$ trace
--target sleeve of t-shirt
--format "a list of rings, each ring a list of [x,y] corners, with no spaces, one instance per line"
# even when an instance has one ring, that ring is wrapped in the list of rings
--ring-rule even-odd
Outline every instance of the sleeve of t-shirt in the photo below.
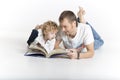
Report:
[[[86,26],[85,29],[86,27],[85,32],[84,44],[87,45],[92,44],[90,43],[94,42],[94,40],[91,28],[87,25],[84,26]]]

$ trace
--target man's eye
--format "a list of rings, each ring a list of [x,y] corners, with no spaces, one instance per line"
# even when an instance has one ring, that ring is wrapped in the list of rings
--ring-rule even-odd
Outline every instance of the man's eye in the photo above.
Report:
[[[64,26],[64,28],[67,28],[67,26]]]
[[[66,28],[66,26],[63,27]]]

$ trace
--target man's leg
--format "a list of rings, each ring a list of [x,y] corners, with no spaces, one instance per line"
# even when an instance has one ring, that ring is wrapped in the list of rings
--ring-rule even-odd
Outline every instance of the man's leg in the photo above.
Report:
[[[94,48],[95,50],[102,46],[104,43],[104,42],[101,38],[100,36],[94,29],[87,21],[86,24],[90,26],[93,34],[94,40]]]
[[[84,11],[82,7],[78,8],[80,9],[77,15],[78,15],[77,21],[81,23],[84,23],[90,26],[93,34],[94,40],[94,48],[95,50],[102,46],[104,43],[104,42],[99,35],[89,23],[85,21],[84,17],[85,13],[85,9]]]
[[[85,23],[90,26],[93,34],[94,40],[94,50],[98,49],[100,47],[104,44],[104,42],[101,38],[100,36],[91,25],[87,22]],[[78,20],[79,22],[79,17]]]

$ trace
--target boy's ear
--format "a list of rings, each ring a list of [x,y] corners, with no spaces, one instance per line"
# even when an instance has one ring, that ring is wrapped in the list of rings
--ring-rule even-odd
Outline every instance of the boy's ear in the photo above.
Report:
[[[46,31],[44,29],[42,32],[44,36],[46,35]]]
[[[47,34],[47,32],[48,31],[44,30],[44,34]]]

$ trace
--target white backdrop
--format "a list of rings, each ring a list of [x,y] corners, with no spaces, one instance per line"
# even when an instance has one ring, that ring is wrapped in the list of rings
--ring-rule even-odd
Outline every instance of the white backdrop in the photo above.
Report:
[[[118,39],[116,35],[118,34],[119,22],[120,15],[119,14],[120,12],[119,7],[119,0],[82,0],[62,0],[58,1],[54,0],[0,0],[0,28],[1,36],[6,35],[8,34],[6,33],[17,32],[21,32],[26,33],[30,31],[36,24],[40,24],[48,20],[52,20],[58,22],[58,18],[60,14],[63,10],[71,10],[75,12],[73,13],[77,13],[78,9],[79,6],[83,6],[86,11],[86,20],[90,22],[97,31],[105,38],[113,39],[117,38]]]
[[[69,75],[70,79],[75,79],[71,77],[73,76],[79,78],[79,74],[82,78],[89,79],[90,78],[94,79],[99,78],[103,79],[107,78],[108,79],[112,78],[113,79],[115,78],[120,79],[119,75],[120,73],[120,68],[119,70],[120,64],[119,65],[120,58],[119,50],[120,46],[120,39],[119,35],[120,33],[119,29],[120,25],[119,21],[120,17],[119,0],[0,0],[0,51],[1,49],[0,56],[0,64],[1,62],[0,71],[0,79],[7,77],[12,79],[17,78],[24,78],[24,77],[28,78],[28,76],[31,78],[36,78],[42,77],[39,75],[42,75],[43,80],[46,74],[49,78],[54,78],[49,75],[49,74],[53,75],[50,73],[52,69],[51,69],[47,67],[44,67],[49,65],[51,68],[56,65],[57,60],[53,61],[55,63],[51,63],[52,61],[48,59],[40,59],[40,60],[44,66],[43,66],[39,63],[39,59],[35,60],[35,58],[30,59],[25,57],[23,57],[25,50],[26,44],[27,46],[26,41],[31,31],[35,26],[36,24],[40,24],[48,20],[52,20],[57,22],[59,25],[58,20],[59,16],[62,11],[67,10],[71,10],[76,14],[79,9],[77,7],[81,6],[86,10],[86,14],[85,17],[87,21],[91,23],[91,24],[101,36],[104,39],[105,43],[101,50],[96,52],[100,53],[102,54],[97,54],[93,59],[81,60],[81,62],[79,62],[79,64],[75,61],[69,61],[68,65],[70,65],[69,69],[66,67],[69,67],[65,65],[67,61],[61,60],[58,61],[62,62],[56,66],[60,68],[61,69],[55,72],[60,72],[61,74],[57,73],[55,77],[56,78],[60,76],[58,75],[64,76],[63,79],[65,78]],[[47,72],[39,73],[42,71],[36,70],[41,66],[46,68],[48,68],[44,70]],[[78,71],[81,71],[79,72],[78,72],[72,68],[76,68],[76,66],[82,67]],[[70,70],[72,71],[69,73],[62,71],[64,68]],[[44,61],[49,64],[44,64]],[[29,72],[33,72],[35,74],[33,74]],[[60,65],[62,63],[63,67]],[[76,74],[71,74],[71,73],[75,73]],[[90,66],[89,68],[86,66]],[[35,67],[35,71],[33,70]],[[43,70],[45,69],[41,69],[39,70]],[[54,69],[57,70],[57,68]],[[62,68],[59,67],[61,66]]]

